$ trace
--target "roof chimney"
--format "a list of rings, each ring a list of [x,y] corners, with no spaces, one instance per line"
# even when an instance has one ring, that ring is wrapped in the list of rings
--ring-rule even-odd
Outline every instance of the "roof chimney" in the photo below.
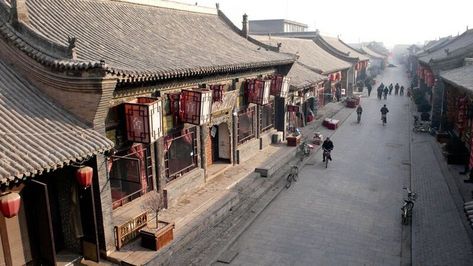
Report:
[[[248,38],[249,28],[248,19],[248,15],[246,14],[243,15],[242,28],[242,34],[244,38]]]
[[[26,4],[26,0],[12,0],[11,3],[11,8],[10,12],[11,16],[11,20],[12,24],[20,22],[20,21],[24,23],[29,23],[28,9],[27,8]]]

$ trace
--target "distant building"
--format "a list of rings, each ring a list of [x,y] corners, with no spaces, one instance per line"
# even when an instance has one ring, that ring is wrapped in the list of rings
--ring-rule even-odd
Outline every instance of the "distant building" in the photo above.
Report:
[[[301,23],[283,19],[275,19],[271,20],[249,20],[249,28],[250,34],[264,34],[273,33],[294,32],[304,32],[308,30],[308,25]]]

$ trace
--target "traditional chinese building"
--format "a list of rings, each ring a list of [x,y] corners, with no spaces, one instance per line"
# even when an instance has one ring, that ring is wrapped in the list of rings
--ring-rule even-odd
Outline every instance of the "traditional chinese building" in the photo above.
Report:
[[[4,39],[0,43],[1,48],[0,65],[0,199],[1,203],[0,224],[0,265],[53,265],[57,262],[71,262],[84,256],[93,259],[94,248],[97,248],[97,222],[94,210],[95,206],[91,185],[98,186],[98,170],[104,166],[96,163],[96,155],[102,154],[113,147],[113,143],[98,132],[86,125],[66,110],[57,105],[39,89],[21,77],[3,58],[6,49]]]
[[[473,140],[472,136],[473,122],[473,59],[466,59],[465,66],[445,71],[440,72],[440,78],[439,83],[443,83],[444,91],[444,100],[442,108],[442,112],[444,119],[444,130],[450,133],[456,139],[460,140],[463,145],[463,150],[468,150],[468,153],[461,153],[462,149],[458,149],[456,154],[452,154],[447,158],[450,163],[455,163],[459,164],[468,163],[469,169],[473,169]]]
[[[440,71],[443,71],[463,66],[465,58],[473,56],[473,30],[467,30],[466,32],[427,51],[418,55],[418,62],[419,62],[416,74],[417,74],[419,86],[422,89],[426,89],[431,92],[432,116],[432,126],[439,128],[441,121],[441,109],[444,92],[443,84],[435,82],[438,80]]]
[[[385,69],[387,62],[387,57],[383,55],[377,53],[366,46],[362,45],[360,49],[364,54],[370,58],[369,61],[369,65],[367,69],[368,74],[372,77],[374,77],[379,74]]]
[[[285,105],[280,103],[287,84],[285,76],[294,62],[293,56],[272,51],[260,43],[248,41],[246,19],[242,30],[237,29],[218,9],[184,5],[169,2],[127,1],[56,0],[50,1],[19,0],[0,2],[0,58],[15,69],[15,74],[26,79],[54,102],[76,117],[85,125],[95,130],[97,139],[110,139],[102,149],[113,147],[112,153],[97,154],[86,163],[95,166],[93,191],[95,202],[98,241],[84,247],[98,259],[97,247],[104,256],[125,244],[137,235],[136,217],[142,217],[142,202],[150,191],[158,191],[166,206],[173,206],[182,194],[204,185],[209,178],[208,169],[216,162],[227,164],[242,163],[267,145],[274,131],[285,129]],[[80,158],[81,153],[76,153],[72,147],[69,152]],[[147,220],[140,220],[140,227]],[[275,115],[279,107],[281,115]]]
[[[301,127],[315,119],[318,109],[324,105],[324,85],[327,80],[327,77],[317,73],[298,62],[296,62],[287,75],[289,82],[290,88],[288,97],[286,97],[287,110],[286,117],[289,127]]]
[[[298,56],[298,62],[304,66],[317,73],[328,77],[328,81],[324,85],[324,89],[323,94],[321,89],[318,90],[318,95],[319,99],[318,104],[321,108],[325,104],[332,101],[335,95],[336,86],[344,81],[343,77],[347,77],[347,71],[351,66],[348,62],[341,60],[327,52],[316,44],[313,40],[296,38],[275,37],[271,36],[254,35],[253,37],[257,40],[270,45],[276,46],[280,46],[280,52],[294,54]],[[325,97],[320,97],[322,95]]]
[[[346,76],[342,76],[342,87],[347,89],[347,95],[352,95],[353,89],[358,81],[364,82],[364,80],[366,77],[366,70],[368,67],[369,57],[361,53],[344,42],[339,38],[323,36],[317,32],[314,38],[314,42],[321,47],[326,51],[336,57],[347,62],[351,62],[351,67],[347,70]]]

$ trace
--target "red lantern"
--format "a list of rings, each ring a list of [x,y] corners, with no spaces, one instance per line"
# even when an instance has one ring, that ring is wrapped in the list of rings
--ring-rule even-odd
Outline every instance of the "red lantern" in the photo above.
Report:
[[[93,172],[93,168],[88,166],[78,168],[75,174],[77,180],[79,184],[85,188],[91,186],[92,182]]]
[[[14,192],[13,192],[1,197],[1,205],[0,203],[1,208],[0,208],[3,215],[7,218],[11,218],[17,215],[18,215],[19,210],[20,206],[20,202],[21,198],[19,194]]]

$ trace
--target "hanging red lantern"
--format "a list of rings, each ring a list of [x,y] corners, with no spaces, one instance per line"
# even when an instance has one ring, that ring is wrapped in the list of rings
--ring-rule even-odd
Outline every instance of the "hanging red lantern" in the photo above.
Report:
[[[0,208],[3,215],[7,218],[11,218],[19,214],[20,202],[21,198],[19,194],[14,192],[13,192],[1,197],[0,204]]]
[[[76,179],[80,185],[86,188],[92,185],[93,169],[92,167],[86,166],[84,167],[82,167],[76,170],[75,177],[76,175]]]

